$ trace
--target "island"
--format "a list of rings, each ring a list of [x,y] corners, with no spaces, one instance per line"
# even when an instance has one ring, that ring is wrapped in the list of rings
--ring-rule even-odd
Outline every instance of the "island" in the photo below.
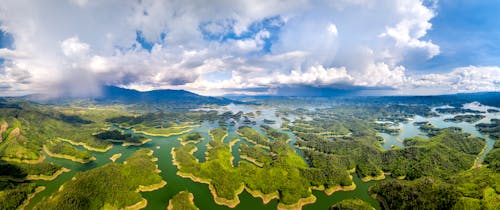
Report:
[[[167,207],[168,210],[196,210],[200,209],[194,204],[194,198],[193,194],[187,191],[182,191],[177,194],[171,199],[170,198],[169,203]]]
[[[35,206],[35,209],[88,209],[92,207],[97,208],[129,208],[139,209],[143,208],[147,205],[147,201],[143,198],[139,192],[144,191],[152,191],[164,187],[166,183],[157,172],[157,167],[152,156],[152,150],[144,149],[140,149],[129,157],[123,164],[109,163],[91,170],[79,173],[71,180],[63,185],[59,190],[51,196],[46,198]]]
[[[85,163],[91,162],[92,161],[97,159],[88,152],[83,150],[80,150],[74,147],[70,144],[66,142],[58,140],[53,140],[55,141],[50,141],[46,144],[43,147],[44,152],[48,155],[53,157],[60,158],[68,159],[74,161],[74,162]]]

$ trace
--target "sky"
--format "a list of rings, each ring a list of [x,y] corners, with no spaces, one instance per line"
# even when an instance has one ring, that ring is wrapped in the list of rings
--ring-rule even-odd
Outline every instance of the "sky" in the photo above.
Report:
[[[40,93],[58,96],[98,96],[103,85],[112,85],[144,91],[156,89],[183,89],[204,95],[316,95],[320,93],[367,93],[373,95],[428,95],[488,91],[500,91],[500,2],[496,0],[287,0],[254,0],[250,1],[232,0],[65,0],[30,1],[26,0],[0,0],[0,96],[13,96]]]

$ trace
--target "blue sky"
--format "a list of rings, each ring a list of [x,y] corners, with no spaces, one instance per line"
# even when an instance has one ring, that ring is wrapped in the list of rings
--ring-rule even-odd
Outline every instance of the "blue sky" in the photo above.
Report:
[[[495,66],[500,65],[500,1],[448,0],[441,0],[438,5],[437,14],[431,21],[433,28],[428,32],[427,37],[440,46],[442,53],[429,60],[425,60],[408,66],[422,71],[435,72],[444,71],[457,67],[470,65]]]
[[[244,94],[313,95],[341,92],[351,93],[360,90],[368,90],[374,94],[423,95],[486,91],[500,91],[500,1],[446,0],[381,0],[376,2],[368,0],[290,0],[285,2],[277,0],[234,1],[214,0],[209,3],[195,0],[186,1],[154,0],[135,1],[101,0],[74,0],[47,2],[34,2],[26,0],[5,0],[0,7],[0,88],[3,95],[20,95],[34,93],[51,93],[55,95],[96,95],[101,85],[114,85],[141,90],[164,89],[184,89],[205,95]]]

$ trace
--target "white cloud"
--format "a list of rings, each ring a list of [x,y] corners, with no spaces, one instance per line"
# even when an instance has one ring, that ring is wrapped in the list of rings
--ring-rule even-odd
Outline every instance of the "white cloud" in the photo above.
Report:
[[[238,92],[245,92],[249,88],[273,88],[281,85],[298,84],[326,87],[345,85],[402,89],[427,85],[442,86],[449,84],[452,88],[438,88],[443,91],[490,90],[499,87],[495,67],[479,67],[454,70],[450,73],[409,76],[419,74],[403,67],[405,61],[416,59],[427,59],[440,54],[439,46],[424,37],[432,27],[430,20],[436,15],[435,6],[425,7],[421,1],[393,0],[370,1],[364,0],[317,1],[301,0],[286,1],[276,0],[238,1],[215,0],[208,3],[204,1],[166,1],[154,0],[132,1],[105,0],[99,1],[77,0],[64,2],[15,0],[4,0],[0,6],[0,29],[13,34],[15,50],[0,49],[0,57],[7,59],[0,67],[0,79],[5,94],[68,91],[75,96],[86,91],[79,88],[107,84],[120,85],[144,89],[167,88],[183,88],[210,95]],[[151,51],[142,49],[136,39],[137,32],[148,42],[153,43]],[[279,30],[255,27],[263,24],[261,20],[270,19],[272,26],[280,26]],[[262,50],[271,44],[270,53]],[[480,78],[476,71],[490,78]]]
[[[74,36],[74,37],[69,38],[61,42],[60,46],[61,46],[62,51],[66,56],[71,57],[81,56],[85,55],[89,52],[90,48],[88,44],[81,42],[78,37]]]
[[[454,68],[451,72],[442,74],[431,74],[416,76],[406,89],[421,88],[433,88],[437,93],[444,92],[449,92],[453,93],[460,92],[468,92],[491,91],[500,91],[500,67],[492,66],[469,66],[465,67]]]
[[[327,31],[333,35],[333,36],[337,36],[338,35],[338,31],[336,25],[332,23],[333,24],[331,24],[327,27]]]

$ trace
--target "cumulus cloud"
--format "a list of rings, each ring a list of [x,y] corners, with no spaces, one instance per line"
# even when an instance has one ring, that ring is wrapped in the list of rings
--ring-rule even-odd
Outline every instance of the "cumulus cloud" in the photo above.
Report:
[[[344,87],[388,88],[409,91],[427,86],[435,87],[443,93],[469,91],[498,90],[498,68],[494,67],[467,67],[454,69],[450,72],[422,75],[404,67],[404,63],[416,59],[428,59],[440,54],[440,47],[425,37],[432,27],[431,20],[436,15],[434,3],[427,7],[422,1],[384,0],[376,2],[364,0],[349,1],[305,0],[209,1],[166,1],[154,0],[132,1],[107,0],[99,1],[84,0],[50,1],[4,0],[0,6],[0,30],[13,35],[13,49],[0,48],[0,56],[4,61],[0,66],[1,89],[4,95],[15,95],[31,93],[45,93],[75,95],[98,95],[100,85],[116,85],[144,90],[163,88],[186,89],[208,95],[218,95],[230,93],[249,93],[253,90],[262,93],[272,93],[273,89],[290,85],[306,85],[319,88]]]

